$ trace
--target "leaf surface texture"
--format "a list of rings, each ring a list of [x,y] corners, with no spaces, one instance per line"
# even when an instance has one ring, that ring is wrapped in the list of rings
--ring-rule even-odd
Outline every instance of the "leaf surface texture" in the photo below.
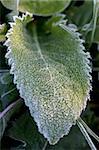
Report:
[[[82,111],[86,106],[86,101],[89,96],[90,86],[90,75],[89,58],[88,60],[89,54],[84,52],[84,48],[78,34],[73,29],[68,26],[64,25],[63,21],[58,21],[55,17],[50,21],[46,22],[39,26],[39,24],[34,20],[29,13],[21,18],[16,17],[15,22],[11,24],[12,28],[9,31],[7,35],[8,39],[5,44],[8,46],[8,51],[6,55],[8,61],[11,66],[11,73],[14,74],[14,82],[19,90],[21,96],[25,101],[25,103],[29,108],[31,114],[38,126],[39,131],[47,138],[50,144],[55,144],[59,139],[65,135],[67,135],[72,125],[76,123],[76,121],[79,117]],[[56,20],[59,22],[54,22]]]

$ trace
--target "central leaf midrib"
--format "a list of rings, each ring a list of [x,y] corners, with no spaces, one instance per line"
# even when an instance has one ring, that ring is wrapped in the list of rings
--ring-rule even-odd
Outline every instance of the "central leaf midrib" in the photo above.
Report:
[[[36,44],[36,49],[37,47],[38,53],[39,53],[41,58],[43,61],[45,65],[46,70],[48,70],[50,78],[50,80],[52,83],[54,95],[55,96],[56,91],[55,87],[53,83],[53,79],[52,74],[45,59],[42,53],[42,52],[38,39],[37,30],[36,32],[36,28],[35,26],[33,31],[34,35],[34,39]]]

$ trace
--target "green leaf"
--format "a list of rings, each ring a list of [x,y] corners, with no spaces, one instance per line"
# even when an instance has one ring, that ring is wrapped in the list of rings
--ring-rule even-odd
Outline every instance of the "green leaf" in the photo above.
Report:
[[[95,30],[93,36],[92,40],[91,41],[93,27],[91,25],[91,27],[86,37],[86,40],[89,44],[91,42],[99,44],[99,16],[98,16]]]
[[[19,94],[14,84],[13,83],[13,77],[10,73],[8,67],[5,57],[5,54],[7,50],[6,47],[5,47],[1,45],[0,46],[0,111],[4,110],[9,104],[19,98]]]
[[[19,119],[18,119],[14,122],[13,123],[11,127],[8,131],[7,135],[10,136],[10,137],[15,139],[24,143],[25,147],[25,149],[41,150],[44,145],[44,144],[46,141],[43,137],[38,131],[37,133],[37,128],[34,121],[33,120],[30,116],[28,112],[26,112],[20,116]]]
[[[19,141],[20,146],[16,145],[18,147],[12,147],[12,143],[10,146],[9,144],[9,150],[11,146],[11,149],[15,150],[19,149],[24,150],[32,149],[39,150],[43,149],[45,144],[43,143],[46,143],[44,137],[39,133],[36,125],[32,118],[31,118],[29,113],[27,110],[20,114],[20,116],[16,118],[18,119],[13,118],[16,120],[11,123],[10,124],[10,128],[7,130],[6,135],[15,140]],[[47,145],[45,150],[66,150],[64,149],[74,150],[78,149],[83,150],[90,150],[90,148],[84,137],[77,126],[73,126],[71,130],[71,131],[68,136],[66,136],[60,140],[57,144],[53,146],[48,144]],[[95,117],[92,111],[91,111],[88,106],[86,110],[83,114],[84,114],[83,119],[87,118],[86,122],[90,125],[93,124],[94,126]],[[4,148],[7,149],[7,147]],[[6,142],[5,140],[4,142]],[[34,132],[31,132],[32,131]]]
[[[33,13],[38,15],[42,15],[46,16],[54,14],[62,11],[70,4],[71,0],[58,0],[58,1],[56,0],[52,1],[54,0],[38,0],[40,1],[35,0],[25,1],[27,0],[22,0],[20,1],[19,10],[23,12],[29,11],[27,12]]]
[[[2,110],[4,110],[11,102],[15,101],[18,97],[18,92],[14,84],[13,83],[12,79],[13,81],[13,79],[9,72],[9,71],[5,72],[0,73],[0,101],[2,106]],[[3,69],[2,71],[4,71]]]
[[[1,1],[5,7],[9,8],[7,9],[12,9],[12,10],[16,9],[16,4],[18,7],[18,3],[19,5],[18,10],[22,12],[26,12],[27,11],[34,14],[48,16],[54,14],[55,14],[62,11],[69,6],[69,5],[71,1],[72,0],[57,0],[59,1],[55,0],[28,0],[30,1],[26,0],[8,0],[10,1],[6,0],[1,0]]]
[[[47,150],[85,150],[83,149],[87,150],[91,150],[90,149],[88,145],[80,131],[77,127],[78,126],[74,126],[71,130],[71,131],[68,136],[66,136],[62,139],[55,145],[54,146],[50,146],[48,145],[46,149]]]
[[[6,55],[8,59],[11,66],[11,73],[14,74],[14,82],[19,90],[21,97],[25,100],[25,104],[29,107],[31,114],[38,126],[39,131],[47,138],[50,144],[55,144],[59,139],[65,135],[67,135],[72,125],[74,125],[79,117],[82,111],[86,106],[87,98],[89,98],[90,84],[90,72],[91,70],[89,66],[89,53],[84,53],[84,48],[82,44],[82,40],[79,39],[79,34],[74,31],[74,29],[64,25],[64,21],[54,22],[54,19],[51,20],[52,23],[41,24],[41,29],[37,21],[33,20],[32,15],[28,14],[20,18],[16,17],[15,22],[11,24],[12,28],[9,31],[7,35],[8,39],[5,44],[10,48]]]
[[[0,73],[0,83],[4,85],[11,84],[13,79],[9,72],[10,71],[4,73]]]
[[[20,107],[22,104],[20,99],[15,102],[9,105],[4,111],[0,112],[0,141],[3,135],[8,122],[10,119],[13,113],[17,112]]]
[[[99,16],[97,19],[96,27],[93,39],[93,42],[99,44]],[[90,37],[90,34],[89,35]]]
[[[18,14],[18,10],[19,0],[0,0],[4,6],[8,9],[13,10],[13,15],[17,15]]]
[[[66,10],[66,14],[68,18],[71,22],[72,23],[76,24],[80,30],[81,28],[82,30],[83,25],[84,27],[86,23],[87,24],[92,20],[93,10],[93,0],[88,1],[90,0],[85,0],[83,4],[80,6],[74,6],[74,5],[70,7],[68,7],[70,8]]]
[[[6,24],[2,24],[1,26],[0,24],[0,42],[2,42],[6,40],[6,37],[5,37],[7,30],[7,28]]]
[[[99,44],[99,16],[98,19],[96,27],[95,33],[93,41],[94,42]]]
[[[16,9],[16,5],[17,5],[19,0],[0,0],[5,7],[11,10],[12,10]]]
[[[96,28],[97,21],[99,10],[98,12],[99,8],[99,4],[98,0],[93,0],[93,5],[94,3],[93,10],[93,24],[92,29],[91,40],[91,44],[93,42]]]
[[[86,43],[90,44],[91,46],[92,42],[94,42],[98,43],[98,38],[99,40],[98,35],[99,35],[98,32],[99,24],[97,20],[97,17],[99,13],[98,11],[99,9],[99,1],[95,0],[89,0],[91,1],[85,0],[83,4],[82,5],[78,7],[73,5],[74,6],[68,7],[70,8],[66,10],[66,13],[70,22],[76,24],[78,26],[79,30],[82,34],[84,39],[86,39]],[[79,12],[80,10],[80,14]],[[97,21],[97,25],[96,23]]]
[[[23,142],[24,145],[23,146],[25,150],[33,149],[34,150],[43,150],[44,145],[46,141],[45,140],[43,136],[41,136],[37,129],[36,125],[32,118],[30,116],[28,112],[24,112],[24,114],[20,114],[22,115],[14,122],[10,125],[10,127],[7,132],[7,136],[8,136],[19,141]],[[47,143],[46,150],[63,150],[67,149],[71,150],[76,149],[74,150],[78,149],[82,150],[84,149],[89,150],[88,144],[86,142],[84,138],[78,128],[76,127],[77,126],[73,127],[69,135],[64,137],[64,138],[60,140],[61,141],[54,146],[52,146],[48,144]],[[15,150],[17,149],[16,147]]]
[[[5,58],[6,48],[7,47],[4,47],[1,43],[0,46],[0,73],[3,72],[1,71],[6,69],[7,71],[8,66]],[[5,72],[5,71],[4,70],[4,72]]]

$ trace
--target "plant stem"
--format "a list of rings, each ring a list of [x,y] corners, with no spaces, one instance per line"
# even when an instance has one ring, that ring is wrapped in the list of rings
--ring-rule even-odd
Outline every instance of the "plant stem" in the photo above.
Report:
[[[77,120],[77,124],[85,138],[89,145],[91,149],[92,150],[97,150],[90,137],[84,127],[79,120]]]
[[[93,4],[94,2],[93,7],[93,28],[91,38],[91,44],[93,41],[95,32],[97,20],[98,14],[98,10],[97,1],[95,0],[93,0]]]
[[[1,98],[3,98],[14,91],[15,90],[17,89],[15,88],[11,89],[11,90],[7,92],[2,95],[1,94]]]
[[[99,142],[99,138],[87,125],[80,117],[79,120],[81,124],[82,122],[82,124],[90,135]]]
[[[0,118],[1,120],[8,111],[9,111],[19,103],[21,103],[21,100],[20,99],[16,101],[11,104],[5,109],[3,110],[5,111],[0,112]]]
[[[18,12],[19,2],[21,0],[17,0],[16,4],[17,2],[16,6],[16,10],[18,16]]]
[[[49,141],[46,141],[42,150],[46,150],[46,149],[48,142]]]

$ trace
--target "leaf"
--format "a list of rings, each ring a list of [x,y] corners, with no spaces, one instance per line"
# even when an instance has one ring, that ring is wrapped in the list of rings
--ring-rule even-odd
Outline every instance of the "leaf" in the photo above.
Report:
[[[98,16],[99,4],[98,0],[93,0],[93,5],[94,3],[93,10],[93,24],[92,29],[93,27],[92,31],[91,38],[91,44],[93,42],[95,34],[96,27],[97,21]]]
[[[91,150],[90,149],[88,145],[83,136],[82,134],[81,136],[81,133],[77,127],[78,126],[74,126],[71,130],[70,134],[67,136],[66,136],[62,139],[55,145],[54,146],[50,145],[51,146],[48,145],[46,149],[47,150],[67,150],[65,149],[70,150],[85,150],[83,149],[87,150]]]
[[[66,10],[66,13],[70,22],[76,24],[78,26],[79,30],[83,36],[84,39],[86,39],[86,43],[90,44],[91,46],[92,42],[94,42],[98,43],[98,38],[99,40],[98,35],[99,35],[98,32],[98,26],[97,24],[96,26],[96,21],[98,25],[98,23],[96,20],[97,20],[97,16],[99,13],[98,11],[99,7],[99,1],[95,0],[89,0],[91,1],[85,0],[83,4],[82,5],[78,7],[73,5],[74,6],[68,7],[70,8]],[[79,12],[80,10],[80,14]]]
[[[2,24],[1,26],[0,24],[0,42],[2,42],[6,40],[6,37],[5,37],[7,30],[7,28],[6,24]]]
[[[19,0],[0,0],[4,6],[8,9],[13,10],[13,14],[16,15],[17,15],[18,6],[19,2]]]
[[[82,30],[83,25],[84,27],[86,23],[87,24],[92,20],[93,10],[92,12],[93,8],[93,0],[87,1],[89,0],[85,0],[83,4],[80,6],[74,6],[74,5],[70,7],[68,7],[70,8],[66,10],[66,14],[68,18],[71,22],[72,23],[76,24],[80,30],[81,28]]]
[[[2,102],[0,100],[0,113],[2,110]]]
[[[14,102],[8,106],[5,110],[0,113],[0,141],[3,135],[8,122],[10,119],[13,113],[15,113],[17,110],[18,112],[18,110],[22,104],[20,99],[18,100],[15,102]]]
[[[6,48],[1,44],[0,43],[0,72],[3,72],[1,70],[5,70],[6,69],[7,71],[8,67],[5,57],[6,52]]]
[[[1,105],[0,109],[1,111],[3,110],[10,104],[14,101],[18,99],[19,98],[19,94],[14,84],[13,83],[13,77],[10,73],[8,68],[7,63],[5,60],[5,54],[7,50],[4,46],[0,45],[0,105]]]
[[[99,44],[99,18],[98,16],[97,23],[95,33],[93,41],[98,44]]]
[[[42,0],[36,1],[38,0],[33,0],[27,1],[21,0],[20,2],[19,9],[20,11],[25,12],[27,11],[34,14],[40,15],[44,15],[46,16],[54,14],[62,11],[70,4],[71,0],[61,0],[63,1],[59,0],[58,1],[56,0]]]
[[[88,43],[92,42],[98,44],[99,44],[99,16],[98,16],[95,30],[93,36],[93,38],[92,35],[93,26],[92,25],[86,37],[87,44]],[[91,41],[91,36],[92,38],[92,39]]]
[[[16,88],[12,81],[13,79],[9,72],[8,70],[8,72],[4,72],[0,73],[0,101],[2,106],[2,110],[4,110],[10,103],[14,101],[18,98],[19,98],[17,89]]]
[[[15,22],[11,24],[12,28],[9,31],[7,35],[8,39],[5,44],[10,48],[6,55],[8,61],[11,66],[11,73],[14,74],[14,83],[17,84],[17,88],[19,89],[20,95],[25,101],[25,103],[29,108],[32,116],[36,122],[38,126],[39,131],[47,138],[50,144],[55,144],[59,139],[65,135],[67,135],[72,125],[74,125],[79,117],[82,111],[86,106],[87,98],[89,98],[90,84],[90,72],[91,70],[89,66],[89,53],[84,53],[84,48],[82,44],[82,40],[79,39],[79,34],[69,27],[64,25],[64,21],[52,22],[45,25],[43,23],[40,28],[39,24],[34,20],[33,21],[32,15],[28,14],[20,18],[16,17]]]
[[[34,121],[33,120],[30,116],[28,112],[26,112],[20,116],[19,119],[18,119],[14,122],[13,123],[11,126],[11,127],[8,131],[7,135],[10,136],[10,137],[20,141],[24,143],[25,147],[25,149],[41,150],[44,145],[45,141],[46,141],[41,134],[37,132],[37,128]]]
[[[28,111],[27,110],[23,113],[21,113],[19,117],[16,118],[18,119],[13,118],[16,120],[11,123],[13,124],[10,124],[10,128],[7,130],[6,135],[15,140],[17,140],[18,143],[23,143],[18,146],[18,144],[16,145],[17,147],[12,148],[12,142],[11,145],[9,145],[9,149],[13,149],[15,150],[19,149],[23,150],[33,149],[33,150],[37,148],[37,150],[42,149],[43,149],[45,140],[43,136],[41,136],[37,129],[37,127],[35,123],[31,117],[30,116]],[[83,150],[90,150],[90,148],[86,141],[84,137],[77,126],[73,126],[71,130],[71,131],[68,136],[66,136],[63,138],[55,145],[54,146],[47,144],[46,149],[47,150],[66,150],[64,149],[74,150],[78,149]],[[88,106],[86,110],[83,114],[83,119],[86,119],[87,117],[86,123],[87,121],[88,125],[94,125],[95,117],[92,110],[91,111],[89,107]],[[5,147],[6,150],[8,147]],[[4,142],[6,142],[5,140]],[[31,132],[32,131],[34,132]]]
[[[34,14],[47,16],[55,14],[62,11],[69,6],[69,5],[71,1],[72,0],[57,0],[59,1],[55,0],[28,0],[30,1],[26,0],[12,0],[14,1],[10,0],[9,1],[7,0],[2,0],[0,1],[4,4],[3,5],[9,9],[10,9],[14,10],[16,5],[16,1],[19,5],[18,10],[22,12],[26,12],[27,11]]]
[[[30,116],[28,112],[24,112],[24,114],[21,114],[21,115],[16,121],[12,123],[7,133],[7,137],[8,136],[12,138],[22,142],[25,143],[24,149],[26,150],[31,149],[35,150],[39,150],[43,149],[45,141],[44,137],[39,134],[36,125],[32,118]],[[77,126],[73,127],[69,135],[60,140],[61,141],[54,146],[49,146],[51,145],[47,144],[46,150],[63,150],[67,149],[71,150],[75,149],[74,150],[78,149],[82,150],[84,149],[89,150],[88,144],[86,142],[84,138],[78,128],[76,127]],[[16,147],[15,150],[17,149]],[[72,142],[72,146],[71,144]]]
[[[97,19],[97,22],[94,35],[93,40],[93,42],[99,44],[99,16]],[[87,36],[87,40],[89,41],[90,40],[91,32],[92,31],[90,31]]]
[[[0,80],[1,84],[5,85],[10,84],[11,84],[13,79],[9,72],[10,71],[6,72],[0,73]]]
[[[13,10],[15,9],[17,4],[19,0],[0,0],[4,6],[8,9]]]

